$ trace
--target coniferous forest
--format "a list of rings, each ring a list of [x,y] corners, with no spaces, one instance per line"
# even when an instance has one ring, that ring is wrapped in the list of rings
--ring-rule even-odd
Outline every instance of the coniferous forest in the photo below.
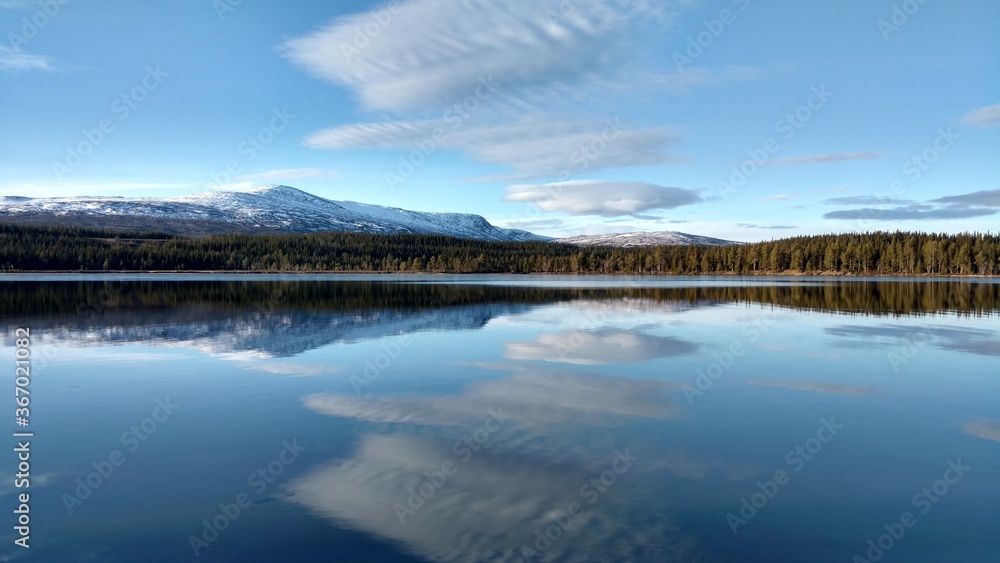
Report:
[[[951,235],[907,232],[884,232],[805,236],[735,246],[670,246],[633,248],[581,247],[543,242],[491,242],[430,235],[382,235],[343,233],[293,234],[226,234],[195,237],[63,227],[41,227],[0,224],[0,271],[146,271],[363,272],[630,274],[750,274],[781,273],[872,275],[1000,275],[1000,235],[977,233]]]

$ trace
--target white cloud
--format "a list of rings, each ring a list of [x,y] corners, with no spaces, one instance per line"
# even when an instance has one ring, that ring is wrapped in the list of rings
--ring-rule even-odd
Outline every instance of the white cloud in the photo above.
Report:
[[[761,225],[753,223],[735,223],[737,227],[753,229],[781,230],[786,230],[795,229],[799,227],[792,225]]]
[[[315,76],[352,88],[367,108],[398,111],[437,105],[472,93],[481,78],[492,74],[510,91],[526,91],[557,82],[570,83],[611,64],[618,38],[624,36],[630,14],[649,14],[642,6],[627,8],[625,3],[608,0],[589,0],[585,2],[560,2],[556,0],[509,0],[501,3],[488,0],[412,0],[393,7],[342,17],[307,35],[290,40],[279,48],[286,57]]]
[[[966,115],[963,120],[964,123],[986,127],[993,127],[1000,126],[1000,103],[993,105],[980,108]]]
[[[565,227],[564,221],[556,218],[540,219],[516,219],[512,220],[502,219],[494,219],[488,218],[492,224],[508,228],[525,230],[542,229],[557,229]]]
[[[933,203],[945,204],[959,206],[967,206],[1000,207],[1000,189],[986,190],[963,194],[938,198],[930,201]]]
[[[342,372],[345,368],[343,366],[314,363],[298,363],[272,358],[248,351],[209,354],[220,360],[232,362],[240,367],[248,370],[297,377],[301,377],[333,374]]]
[[[828,199],[824,203],[856,205],[878,205],[878,207],[839,210],[823,214],[824,219],[879,219],[884,221],[937,220],[971,218],[990,216],[1000,212],[1000,189],[981,191],[937,198],[925,203],[920,203],[903,199],[888,199],[875,196],[860,196]]]
[[[773,164],[815,164],[847,161],[876,159],[882,156],[880,153],[859,151],[855,152],[809,155],[771,159],[768,163]]]
[[[597,509],[591,508],[579,488],[616,459],[614,447],[585,463],[561,457],[556,463],[545,458],[546,453],[516,450],[497,456],[492,450],[500,446],[492,443],[490,450],[465,458],[454,454],[451,442],[419,436],[365,434],[351,457],[322,465],[287,484],[288,499],[334,521],[336,526],[358,529],[398,544],[430,561],[522,561],[521,547],[536,542],[536,530],[543,530],[573,502],[586,506],[572,521],[571,535],[553,543],[544,552],[543,561],[591,561],[596,552],[618,561],[676,561],[701,560],[704,554],[695,539],[678,532],[665,514],[653,523],[637,514],[636,506],[644,500],[632,484],[642,471],[671,470],[678,460],[658,460],[645,453],[614,486],[614,494],[603,495]],[[427,484],[427,475],[440,470],[444,462],[451,462],[455,469],[426,501],[413,493]],[[407,502],[418,502],[416,512],[406,513]]]
[[[639,363],[663,357],[690,354],[697,350],[697,345],[688,341],[670,337],[649,335],[638,332],[614,329],[603,329],[594,331],[575,331],[553,334],[543,334],[535,342],[519,342],[506,344],[505,358],[516,360],[535,360],[583,365],[595,365]]]
[[[629,416],[660,419],[672,418],[680,408],[667,398],[668,383],[631,378],[612,378],[585,374],[556,372],[513,367],[514,377],[476,383],[459,395],[348,395],[323,393],[307,396],[302,400],[306,407],[319,413],[365,421],[447,426],[473,426],[481,422],[488,409],[500,407],[505,412],[513,413],[512,425],[520,427],[540,427],[563,422],[594,422],[615,416]]]
[[[268,171],[237,176],[236,180],[242,182],[282,182],[288,180],[314,179],[335,177],[340,174],[335,170],[316,168],[290,168],[288,169],[277,169]]]
[[[0,70],[11,71],[28,71],[32,70],[53,71],[54,69],[52,61],[49,57],[27,53],[23,51],[17,50],[4,46],[0,46]]]
[[[437,149],[458,150],[481,162],[509,166],[519,173],[519,177],[572,174],[578,171],[657,164],[678,159],[667,154],[666,150],[678,137],[665,128],[631,129],[617,120],[597,121],[582,121],[559,119],[522,119],[511,123],[475,126],[467,124],[459,128],[452,127],[446,121],[403,121],[344,125],[316,132],[306,137],[305,144],[312,148],[331,149],[368,148],[417,149],[420,143]],[[504,177],[488,178],[495,181]]]
[[[629,67],[636,29],[652,21],[661,29],[673,19],[672,9],[688,5],[686,1],[661,3],[619,0],[514,0],[502,3],[483,0],[413,0],[339,18],[310,33],[279,46],[284,56],[312,74],[352,90],[366,109],[395,111],[401,119],[381,122],[348,124],[314,132],[304,140],[306,147],[324,149],[380,148],[413,151],[424,145],[434,151],[458,151],[477,162],[508,167],[508,171],[474,180],[496,182],[526,181],[547,176],[565,179],[585,170],[651,165],[677,160],[665,152],[678,136],[665,128],[622,129],[617,120],[581,119],[580,115],[609,115],[608,111],[594,109],[609,97],[620,103],[620,84],[650,86]],[[660,76],[670,90],[754,77],[757,71],[746,67],[732,67],[718,73],[693,68],[682,78]],[[455,112],[455,101],[475,103],[474,110]],[[567,112],[565,117],[552,117],[557,109]]]
[[[256,188],[261,186],[259,182],[253,181],[244,181],[240,182],[233,182],[225,184],[210,184],[205,186],[205,190],[210,192],[221,191],[231,191],[242,192]]]
[[[535,531],[551,524],[553,516],[573,502],[583,504],[580,487],[612,462],[618,450],[640,458],[610,494],[601,498],[600,510],[585,509],[573,525],[573,539],[555,542],[545,552],[543,560],[586,561],[599,552],[615,560],[683,561],[701,559],[694,539],[679,537],[662,518],[651,524],[635,514],[645,498],[627,482],[635,478],[744,478],[753,473],[746,468],[692,457],[682,451],[655,451],[639,446],[620,446],[618,433],[597,431],[624,417],[636,416],[661,420],[675,416],[681,408],[666,395],[677,388],[662,381],[514,368],[514,377],[478,381],[456,396],[413,393],[383,395],[313,395],[303,398],[305,406],[319,413],[376,423],[393,422],[393,434],[362,434],[351,456],[316,467],[287,484],[288,499],[334,521],[336,525],[360,529],[401,544],[431,561],[520,560],[520,546],[534,543]],[[503,423],[485,446],[463,455],[459,439],[481,424],[492,412],[505,414]],[[401,509],[432,472],[440,470],[447,461],[457,469],[410,514]],[[504,369],[503,365],[487,364],[486,369]]]
[[[278,169],[267,171],[240,175],[233,178],[233,182],[225,184],[212,184],[206,187],[210,191],[244,191],[270,184],[283,184],[287,185],[293,181],[298,180],[316,179],[337,177],[341,174],[336,170],[317,168],[290,168],[288,169]]]
[[[825,393],[830,394],[860,395],[872,393],[876,391],[874,387],[848,385],[831,383],[826,383],[810,381],[748,381],[747,385],[758,386],[783,388],[796,391]]]
[[[15,183],[0,185],[0,195],[34,197],[56,197],[99,196],[114,193],[124,192],[131,195],[138,191],[183,190],[192,188],[191,184],[151,183],[145,183],[141,182],[131,183],[116,181],[106,183],[88,182]]]
[[[919,204],[905,206],[851,209],[834,211],[823,214],[822,218],[827,219],[854,220],[860,221],[867,220],[896,221],[937,220],[977,218],[998,214],[998,209],[979,208],[963,206],[947,206],[937,207]]]
[[[990,441],[1000,442],[1000,420],[990,419],[984,419],[977,421],[967,423],[963,425],[963,431],[967,434]]]
[[[322,149],[381,148],[411,148],[420,140],[431,138],[435,130],[440,128],[444,131],[444,123],[433,121],[397,121],[391,122],[350,124],[317,131],[307,136],[304,142],[307,147]]]
[[[761,73],[755,68],[744,66],[732,66],[720,72],[711,71],[707,69],[698,67],[685,69],[680,71],[657,75],[651,77],[648,84],[658,87],[672,94],[680,95],[686,93],[691,89],[713,87],[732,82],[742,82],[757,79]]]
[[[595,215],[610,217],[629,215],[661,209],[670,209],[703,201],[701,197],[693,190],[671,187],[666,187],[640,182],[614,182],[594,180],[577,180],[537,185],[509,185],[504,202],[532,202],[545,211],[560,211],[575,215]]]

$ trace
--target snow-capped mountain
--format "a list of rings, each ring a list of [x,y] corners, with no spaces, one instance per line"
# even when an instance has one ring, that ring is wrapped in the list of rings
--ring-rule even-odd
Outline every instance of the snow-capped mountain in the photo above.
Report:
[[[23,197],[0,197],[0,221],[28,224],[153,230],[183,234],[198,234],[232,232],[260,233],[265,232],[305,233],[330,231],[383,234],[435,234],[466,238],[497,241],[548,240],[548,238],[525,231],[495,227],[481,216],[472,214],[420,212],[353,202],[328,200],[288,186],[272,185],[242,192],[223,191],[164,198],[100,197],[33,198]]]
[[[584,235],[554,240],[551,242],[581,246],[605,246],[622,247],[684,245],[719,246],[738,245],[743,243],[673,231],[661,231],[657,232],[641,232],[592,235]]]
[[[380,234],[433,234],[492,241],[546,241],[583,246],[618,246],[700,245],[721,246],[741,243],[671,231],[587,235],[555,239],[520,230],[496,227],[478,214],[421,212],[356,202],[328,200],[285,185],[272,185],[244,191],[218,191],[175,197],[152,198],[98,196],[43,198],[0,196],[0,222],[166,232],[185,235],[238,232],[247,233],[285,233],[346,232]]]

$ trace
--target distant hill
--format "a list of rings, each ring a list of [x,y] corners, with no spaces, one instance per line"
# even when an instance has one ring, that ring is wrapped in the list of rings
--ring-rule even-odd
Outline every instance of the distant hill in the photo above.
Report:
[[[585,235],[556,239],[552,242],[582,246],[636,247],[651,246],[699,245],[704,246],[721,246],[738,245],[743,243],[673,231],[661,231],[657,232],[643,232],[590,235]]]

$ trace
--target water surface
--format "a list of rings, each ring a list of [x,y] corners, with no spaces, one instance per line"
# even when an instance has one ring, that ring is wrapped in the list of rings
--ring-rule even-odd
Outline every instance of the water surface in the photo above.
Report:
[[[16,548],[8,525],[1,554],[24,561],[189,561],[444,561],[848,561],[875,556],[884,561],[1000,561],[1000,376],[1000,284],[997,280],[776,278],[619,278],[535,276],[21,276],[0,278],[4,356],[15,359],[14,328],[31,327],[32,549]],[[13,471],[4,470],[4,506],[14,505]]]

